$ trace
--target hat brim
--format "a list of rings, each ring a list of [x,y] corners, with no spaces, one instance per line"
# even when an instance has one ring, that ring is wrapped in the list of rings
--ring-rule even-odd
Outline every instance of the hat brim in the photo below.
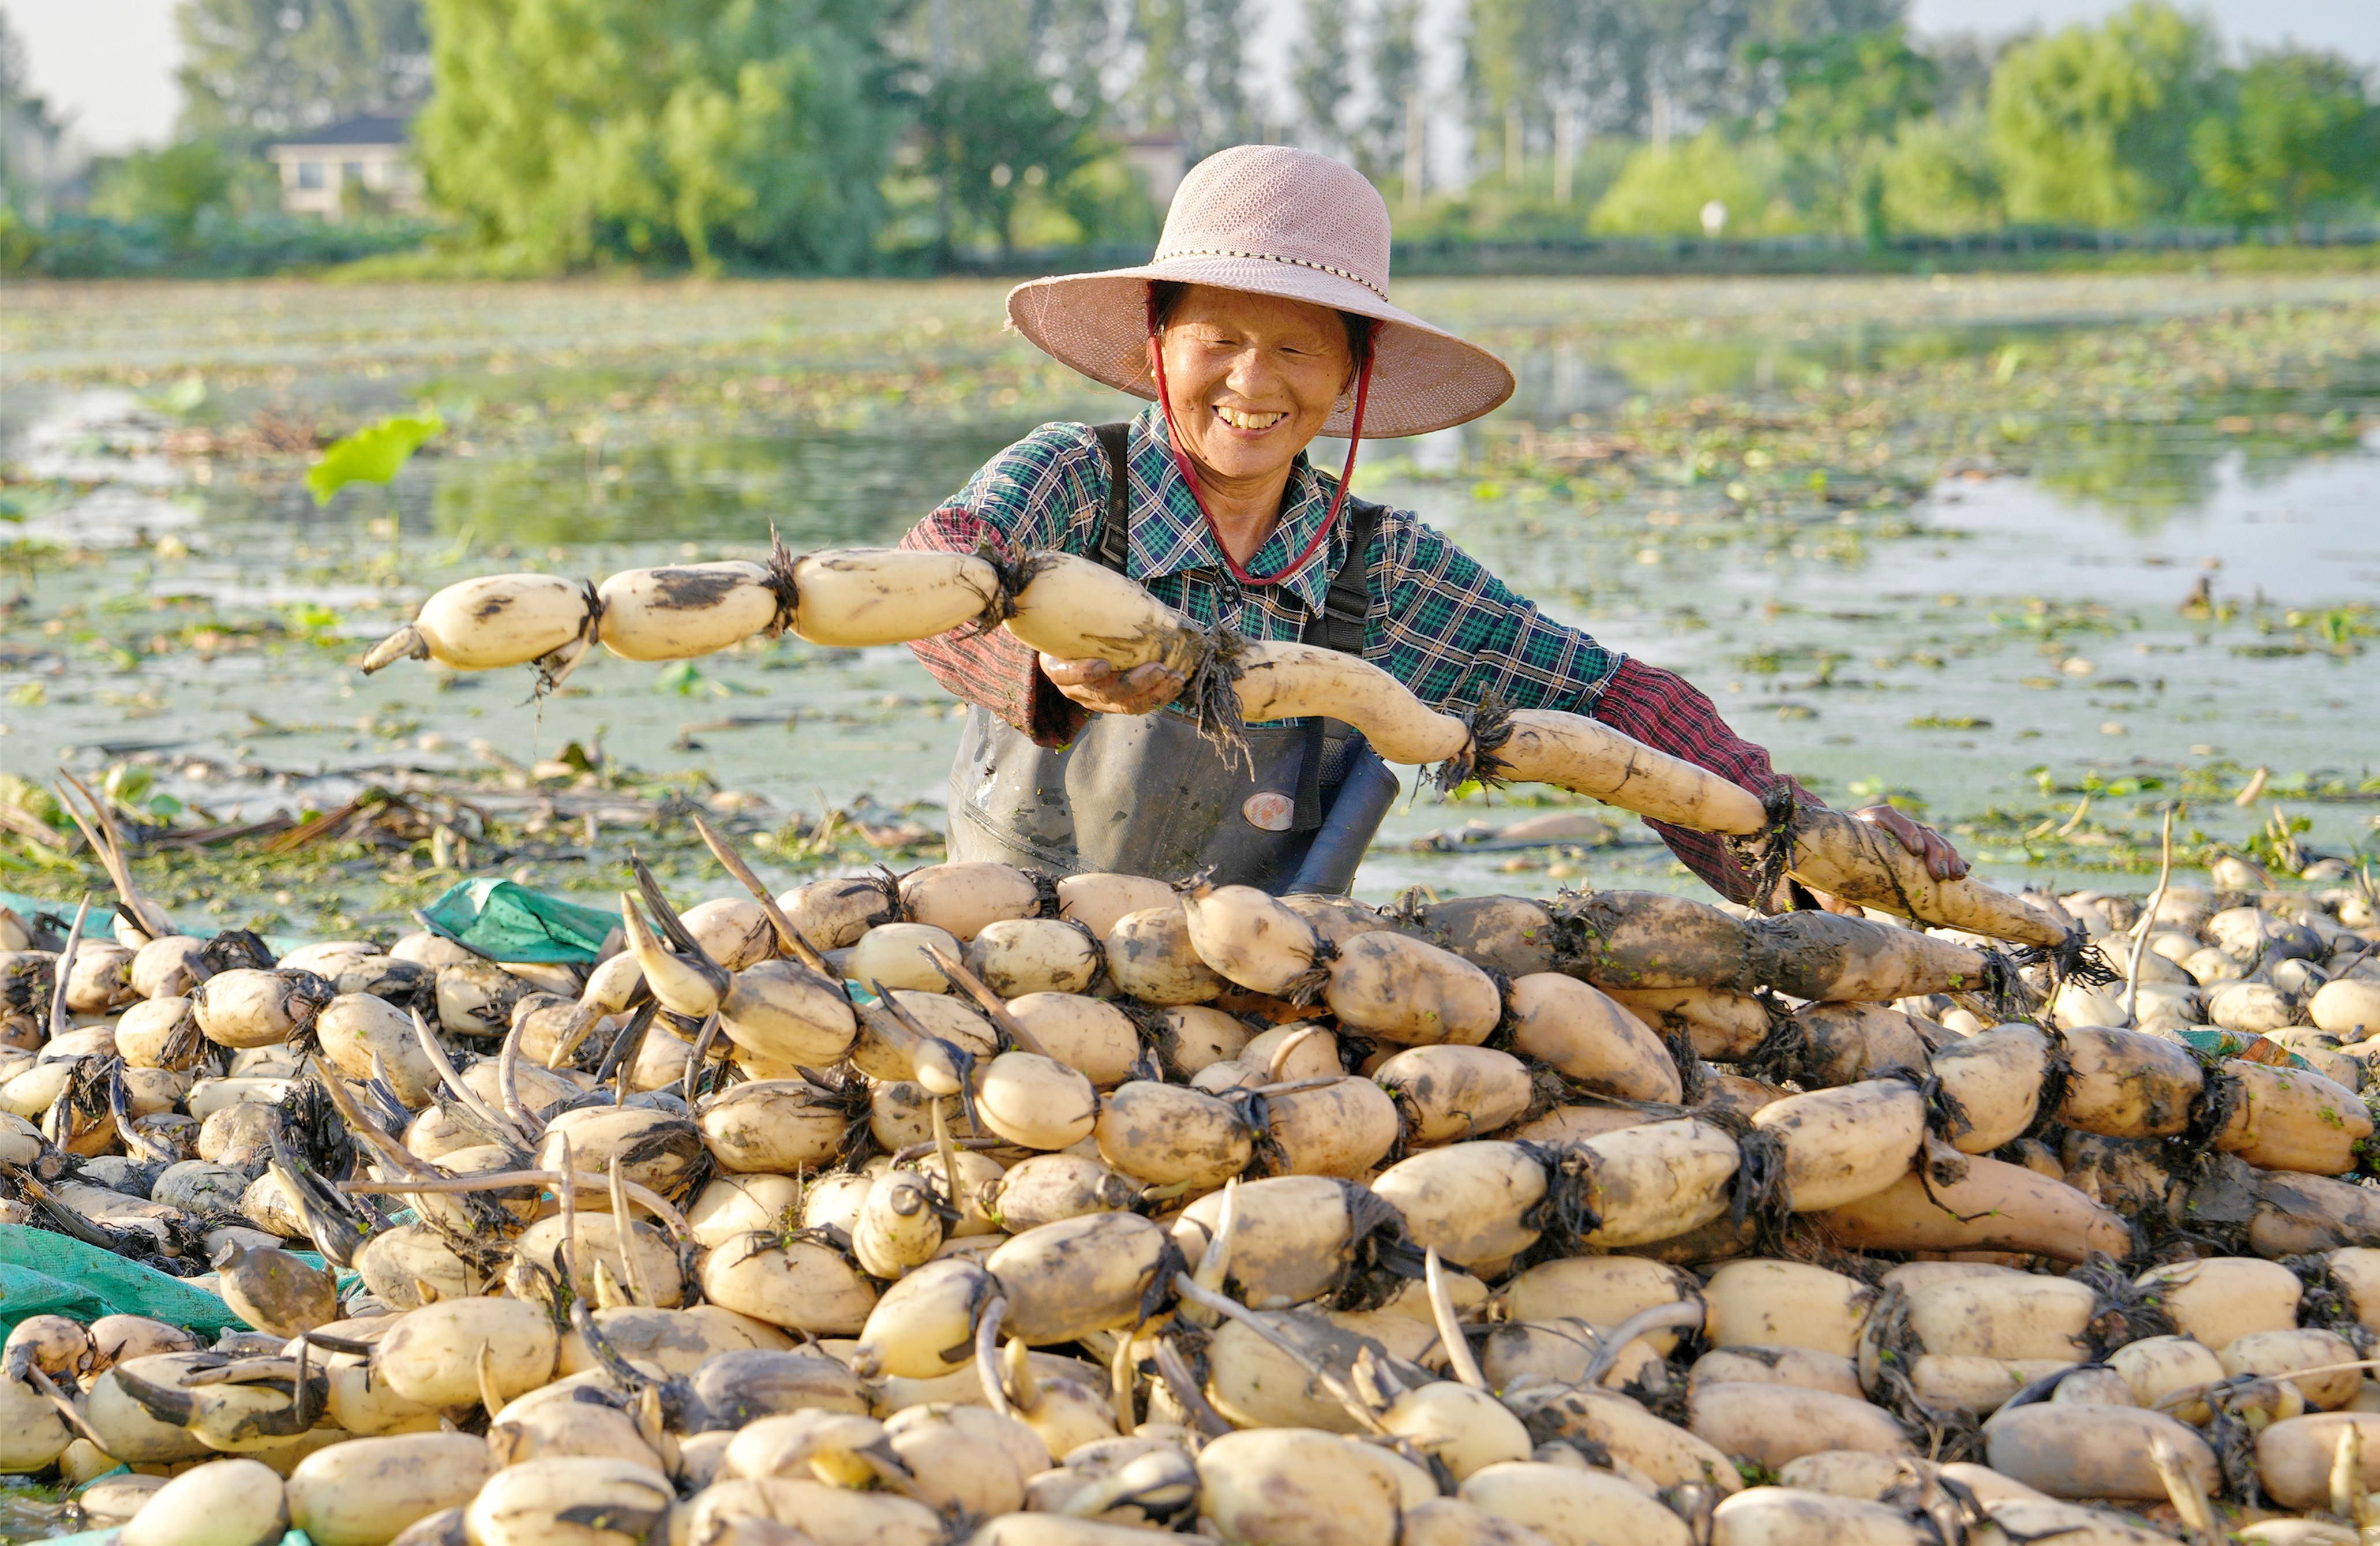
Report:
[[[1097,381],[1147,399],[1157,396],[1148,359],[1147,293],[1149,282],[1161,280],[1217,287],[1326,306],[1375,320],[1374,367],[1363,428],[1365,438],[1391,438],[1423,433],[1475,420],[1508,400],[1516,387],[1512,371],[1496,356],[1395,307],[1365,286],[1330,272],[1258,258],[1203,255],[1172,258],[1132,268],[1037,279],[1016,286],[1006,298],[1009,323],[1043,351]],[[1350,409],[1336,408],[1319,433],[1342,438],[1352,428]]]

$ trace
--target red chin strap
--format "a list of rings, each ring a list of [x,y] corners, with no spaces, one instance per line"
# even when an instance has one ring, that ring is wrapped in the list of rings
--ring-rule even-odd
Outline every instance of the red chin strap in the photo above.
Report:
[[[1163,361],[1160,325],[1153,289],[1148,303],[1148,332],[1159,403],[1168,429],[1172,456],[1189,487],[1227,570],[1244,586],[1276,585],[1299,570],[1320,550],[1336,524],[1355,463],[1366,410],[1372,363],[1368,348],[1357,376],[1347,456],[1326,518],[1303,551],[1273,576],[1254,576],[1245,569],[1231,553],[1203,497],[1196,469],[1184,446],[1184,439],[1172,414]]]

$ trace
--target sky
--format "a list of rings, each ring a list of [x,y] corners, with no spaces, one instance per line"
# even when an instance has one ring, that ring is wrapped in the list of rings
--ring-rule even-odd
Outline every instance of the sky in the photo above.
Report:
[[[179,49],[172,18],[176,0],[0,0],[0,11],[26,43],[33,89],[46,95],[88,148],[104,152],[162,143],[169,137],[179,103],[173,74]],[[2289,42],[2334,49],[2368,64],[2380,65],[2380,0],[2202,0],[2192,7],[2211,18],[2227,40],[2270,45]],[[1912,26],[1920,33],[1971,30],[1997,34],[2095,19],[2117,8],[2122,0],[1912,0]],[[1433,0],[1433,24],[1451,20],[1457,0]],[[1269,7],[1277,18],[1292,8]]]

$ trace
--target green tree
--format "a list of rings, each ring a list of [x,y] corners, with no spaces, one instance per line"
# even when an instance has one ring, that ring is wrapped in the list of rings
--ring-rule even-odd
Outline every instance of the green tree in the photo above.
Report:
[[[1380,0],[1366,52],[1369,89],[1369,106],[1351,141],[1356,164],[1377,183],[1401,172],[1406,145],[1408,105],[1422,79],[1419,40],[1420,0]]]
[[[1755,62],[1776,64],[1785,95],[1773,116],[1774,132],[1807,207],[1821,224],[1842,234],[1861,234],[1878,244],[1887,229],[1882,164],[1901,125],[1932,113],[1938,79],[1932,62],[1910,48],[1899,28],[1873,32],[1822,34],[1809,41],[1784,45],[1758,45],[1751,52]]]
[[[219,138],[247,150],[277,134],[310,128],[369,109],[404,112],[424,101],[430,83],[429,42],[419,0],[181,0],[176,18],[186,61],[176,72],[184,92],[182,129],[187,137]]]
[[[1988,140],[2006,189],[2008,214],[2017,221],[2123,226],[2180,213],[2196,183],[2190,145],[2192,129],[2209,105],[2216,80],[2213,39],[2204,27],[2156,0],[2137,0],[2098,28],[2078,26],[2009,49],[1995,72],[1988,98]]]
[[[1343,0],[1304,0],[1305,33],[1296,52],[1292,81],[1305,134],[1318,148],[1331,152],[1345,145],[1347,132],[1342,112],[1352,95],[1348,8]]]
[[[1759,69],[1751,55],[1756,46],[1899,28],[1906,0],[1468,0],[1470,42],[1466,73],[1473,85],[1482,143],[1500,143],[1507,111],[1518,105],[1524,116],[1528,144],[1549,143],[1554,112],[1568,106],[1583,129],[1648,136],[1726,118],[1748,117],[1775,105],[1779,92],[1773,71]]]
[[[1728,212],[1726,233],[1731,236],[1772,234],[1792,229],[1795,224],[1779,190],[1779,171],[1773,148],[1755,142],[1739,146],[1716,128],[1666,147],[1645,145],[1634,152],[1589,215],[1589,229],[1601,234],[1651,236],[1698,236],[1704,234],[1703,210],[1712,200],[1720,202]]]
[[[475,239],[521,269],[565,270],[607,259],[690,262],[705,270],[728,262],[812,271],[851,272],[868,264],[883,215],[879,188],[901,119],[877,30],[879,6],[862,0],[430,0],[436,93],[415,127],[433,197],[462,216]]]
[[[58,178],[66,128],[54,114],[46,99],[31,91],[25,46],[4,13],[0,13],[0,203],[26,213],[37,221],[45,217],[51,187]]]
[[[1912,119],[1904,123],[1879,164],[1884,217],[1892,229],[1943,236],[1966,234],[1997,227],[2003,223],[2000,188],[1985,142],[1985,127],[1978,110]]]
[[[1029,194],[1064,183],[1102,152],[1087,111],[1072,109],[1055,100],[1050,85],[1022,59],[1013,58],[979,69],[956,70],[930,87],[919,106],[918,123],[924,152],[920,169],[941,180],[957,207],[991,232],[1004,253],[1014,250],[1018,202]]]
[[[102,168],[89,206],[93,213],[126,222],[154,222],[174,249],[191,247],[200,221],[211,212],[230,213],[241,164],[214,140],[194,140],[151,151],[136,151]]]
[[[2228,109],[2201,120],[2192,132],[2191,150],[2202,181],[2201,203],[2222,217],[2239,222],[2278,220],[2295,227],[2317,206],[2367,194],[2380,185],[2380,120],[2362,72],[2334,54],[2287,50],[2256,57],[2238,75]]]
[[[1484,165],[1501,163],[1509,124],[1519,119],[1525,151],[1540,120],[1550,113],[1557,82],[1564,74],[1562,55],[1570,42],[1568,23],[1575,10],[1554,0],[1469,0],[1464,80],[1472,101],[1475,137]]]
[[[1135,0],[1131,31],[1141,51],[1137,78],[1128,98],[1147,127],[1178,133],[1194,160],[1217,149],[1256,138],[1257,128],[1247,90],[1246,43],[1258,30],[1258,14],[1251,0]]]
[[[1087,240],[1148,247],[1160,233],[1160,215],[1145,177],[1111,147],[1062,179],[1053,180],[1046,201],[1028,213],[1024,224],[1032,225],[1032,215],[1044,209],[1063,220],[1052,220],[1049,241],[1054,246]]]

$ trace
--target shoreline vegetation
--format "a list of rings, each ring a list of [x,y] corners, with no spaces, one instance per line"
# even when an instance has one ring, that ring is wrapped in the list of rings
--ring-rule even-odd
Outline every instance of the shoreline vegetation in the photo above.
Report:
[[[1395,242],[1391,271],[1402,277],[1720,276],[2002,273],[2352,274],[2380,272],[2380,223],[2298,229],[2016,227],[1946,236],[1904,233],[1878,240],[1806,233],[1738,239],[1626,236],[1512,239],[1442,234]],[[480,280],[631,279],[648,281],[823,277],[758,266],[728,265],[703,274],[671,265],[601,262],[570,275],[518,268],[492,253],[444,244],[451,232],[419,219],[331,225],[298,218],[225,225],[211,246],[178,251],[141,225],[84,217],[35,231],[0,211],[0,277],[19,280],[299,278],[335,283]],[[1128,265],[1148,256],[1145,241],[994,250],[887,254],[869,279],[1021,278]]]
[[[280,7],[180,0],[192,53],[176,142],[64,169],[65,127],[27,86],[0,21],[0,116],[53,152],[30,159],[0,144],[0,275],[70,277],[327,273],[379,278],[553,276],[609,271],[862,278],[1037,274],[1145,257],[1181,174],[1224,146],[1258,142],[1301,145],[1356,166],[1389,205],[1403,274],[1840,273],[2289,267],[2370,271],[2380,237],[2380,82],[2367,62],[2318,47],[2260,48],[2160,0],[2135,0],[2094,23],[2007,37],[1911,31],[1903,0],[1864,0],[1808,17],[1724,6],[1650,26],[1628,0],[1463,0],[1458,37],[1425,40],[1417,0],[1304,0],[1297,34],[1258,44],[1233,0],[971,0],[964,37],[934,19],[951,8],[830,0],[585,0],[573,49],[555,50],[534,0],[370,0],[384,25],[355,33],[318,0]],[[393,182],[287,156],[310,131],[365,123],[411,171]],[[1257,47],[1286,47],[1294,67],[1285,93],[1257,67]],[[285,213],[296,188],[333,219]],[[285,190],[272,158],[315,179]],[[1441,84],[1445,50],[1460,54],[1459,87]]]

